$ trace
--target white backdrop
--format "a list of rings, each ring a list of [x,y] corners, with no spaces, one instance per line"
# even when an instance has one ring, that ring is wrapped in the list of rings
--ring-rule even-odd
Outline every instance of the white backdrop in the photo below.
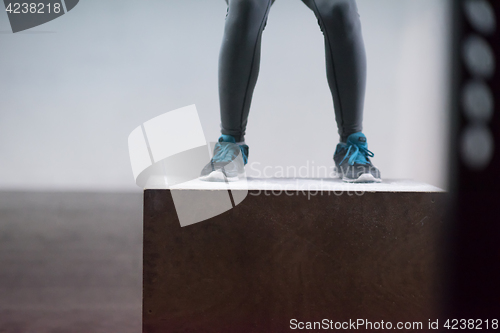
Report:
[[[39,190],[72,190],[139,191],[134,183],[127,148],[127,137],[134,128],[159,114],[191,104],[197,105],[207,141],[215,141],[219,135],[219,121],[217,86],[217,64],[226,8],[225,1],[187,0],[108,1],[82,0],[75,9],[58,19],[22,33],[11,34],[5,11],[0,12],[0,189]],[[442,187],[446,187],[447,94],[449,31],[448,0],[358,0],[368,58],[368,82],[364,125],[370,149],[375,153],[374,163],[380,168],[384,178],[411,178]],[[250,176],[258,176],[267,167],[267,176],[285,166],[333,166],[332,156],[338,139],[332,103],[325,75],[323,38],[312,12],[298,0],[278,0],[272,8],[264,35],[261,71],[252,106],[246,140],[250,147],[250,165],[247,169]]]

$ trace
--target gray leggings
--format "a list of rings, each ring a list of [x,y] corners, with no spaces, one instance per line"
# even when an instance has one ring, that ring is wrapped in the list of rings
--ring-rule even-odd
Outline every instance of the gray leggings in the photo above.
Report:
[[[359,17],[355,0],[302,0],[315,14],[325,39],[326,62],[327,77],[333,100],[338,131],[341,141],[345,141],[348,135],[361,131],[366,80],[366,58]],[[221,132],[235,137],[237,141],[243,141],[251,102],[259,71],[260,60],[261,38],[273,0],[229,0],[223,40],[219,60],[219,91],[221,114]]]

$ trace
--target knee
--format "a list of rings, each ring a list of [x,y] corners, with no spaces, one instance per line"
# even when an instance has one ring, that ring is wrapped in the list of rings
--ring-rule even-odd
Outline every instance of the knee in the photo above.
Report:
[[[325,24],[330,25],[341,31],[342,31],[348,35],[357,31],[360,27],[360,21],[359,16],[356,5],[354,1],[335,1],[331,0],[326,2],[324,6],[318,8],[323,19]]]

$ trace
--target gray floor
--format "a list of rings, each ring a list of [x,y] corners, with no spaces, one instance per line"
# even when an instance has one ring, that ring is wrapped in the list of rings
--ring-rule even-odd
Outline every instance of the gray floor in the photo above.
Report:
[[[142,265],[142,194],[39,193],[0,192],[0,333],[31,332],[35,333],[54,332],[90,333],[111,332],[141,332]]]

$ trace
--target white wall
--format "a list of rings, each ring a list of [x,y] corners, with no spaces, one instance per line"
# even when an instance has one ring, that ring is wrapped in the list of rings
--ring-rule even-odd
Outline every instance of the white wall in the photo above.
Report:
[[[128,157],[127,136],[135,127],[159,114],[193,103],[197,105],[207,140],[216,140],[219,134],[219,121],[217,87],[217,62],[226,8],[225,1],[179,0],[118,1],[84,0],[67,15],[24,33],[11,34],[5,11],[0,13],[0,189],[69,190],[136,190]],[[448,0],[358,0],[368,58],[368,82],[364,125],[370,148],[375,154],[374,162],[381,170],[384,178],[412,178],[445,187],[445,153],[447,130],[447,102]],[[257,175],[266,166],[276,166],[333,165],[332,155],[338,139],[332,103],[325,76],[323,39],[313,13],[299,1],[278,0],[272,8],[263,40],[261,73],[254,97],[246,140],[251,149],[249,175]]]

